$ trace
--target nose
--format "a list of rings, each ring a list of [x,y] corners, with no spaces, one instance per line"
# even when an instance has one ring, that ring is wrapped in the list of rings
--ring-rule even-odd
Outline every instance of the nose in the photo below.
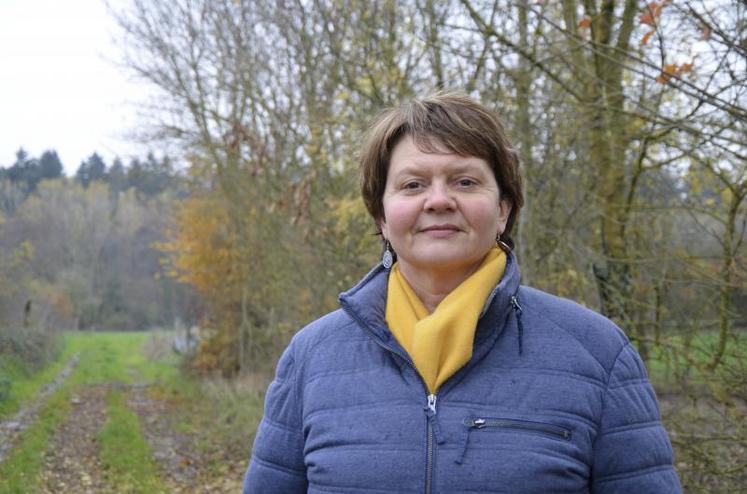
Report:
[[[455,210],[456,206],[455,200],[446,184],[438,182],[434,182],[429,189],[424,206],[425,210],[436,212]]]

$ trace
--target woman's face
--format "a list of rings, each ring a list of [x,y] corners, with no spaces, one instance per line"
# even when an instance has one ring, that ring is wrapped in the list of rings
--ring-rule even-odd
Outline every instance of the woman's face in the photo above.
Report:
[[[448,272],[452,275],[461,275],[465,278],[470,275],[495,243],[496,236],[504,231],[510,211],[510,204],[500,198],[500,192],[493,173],[486,161],[475,157],[466,157],[446,152],[426,153],[418,149],[411,137],[406,136],[393,148],[383,200],[384,216],[380,226],[384,237],[391,243],[404,273],[428,272],[435,274]]]

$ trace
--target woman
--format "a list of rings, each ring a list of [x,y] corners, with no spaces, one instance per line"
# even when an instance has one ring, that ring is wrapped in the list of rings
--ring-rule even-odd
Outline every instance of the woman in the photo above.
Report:
[[[510,235],[523,201],[518,161],[497,118],[482,106],[463,95],[439,94],[389,110],[370,128],[361,153],[363,198],[385,241],[383,260],[356,286],[340,296],[341,308],[299,331],[279,361],[276,377],[267,392],[264,418],[259,428],[244,486],[244,493],[479,493],[680,493],[670,443],[659,419],[658,405],[639,356],[621,331],[604,317],[571,302],[522,286]]]

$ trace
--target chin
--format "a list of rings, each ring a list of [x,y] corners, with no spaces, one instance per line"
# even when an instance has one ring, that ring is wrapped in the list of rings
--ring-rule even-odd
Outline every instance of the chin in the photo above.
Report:
[[[403,260],[421,270],[436,272],[469,270],[475,264],[480,262],[484,256],[480,256],[475,259],[467,258],[463,255],[442,253],[436,253],[426,256],[420,256],[410,262]]]

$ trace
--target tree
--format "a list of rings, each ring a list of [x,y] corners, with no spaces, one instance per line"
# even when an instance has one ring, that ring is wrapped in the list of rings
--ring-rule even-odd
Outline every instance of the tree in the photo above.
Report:
[[[12,166],[7,170],[5,176],[12,182],[21,185],[26,195],[30,194],[35,189],[37,185],[42,179],[41,172],[38,161],[32,157],[21,147],[16,153],[16,160]]]
[[[94,152],[91,156],[81,163],[75,175],[75,180],[85,187],[87,188],[93,181],[106,181],[106,165],[102,158],[98,154]]]
[[[42,180],[50,179],[54,179],[62,177],[64,168],[62,163],[59,158],[57,152],[53,150],[46,150],[39,159],[40,175]]]
[[[112,194],[117,195],[126,190],[127,186],[127,177],[125,168],[120,158],[116,157],[113,162],[107,173],[107,181]]]

